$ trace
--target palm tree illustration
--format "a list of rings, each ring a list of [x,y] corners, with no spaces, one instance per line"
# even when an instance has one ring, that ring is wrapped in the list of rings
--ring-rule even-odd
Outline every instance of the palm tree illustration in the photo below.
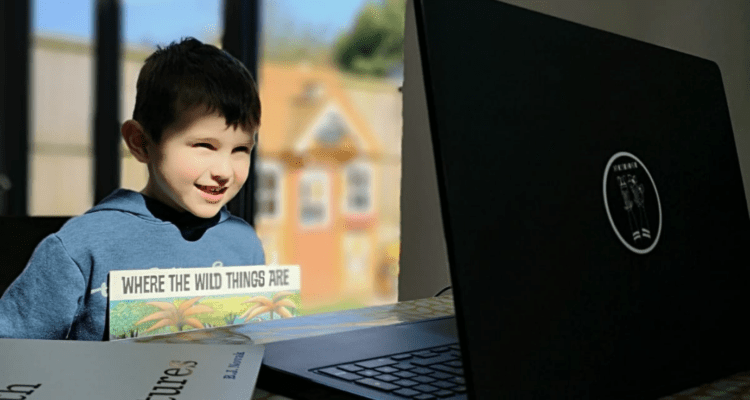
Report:
[[[147,305],[153,305],[161,310],[151,314],[136,322],[136,325],[149,321],[156,320],[160,320],[144,332],[147,332],[167,326],[175,326],[181,332],[184,326],[188,325],[198,329],[204,328],[203,324],[195,318],[190,316],[202,313],[213,312],[212,308],[208,306],[200,304],[194,304],[203,296],[199,296],[186,301],[181,304],[177,307],[174,303],[164,302],[148,302]]]
[[[275,294],[272,299],[270,299],[264,296],[255,296],[243,302],[243,303],[258,303],[253,307],[252,307],[239,317],[246,322],[249,321],[256,316],[266,313],[270,313],[270,319],[273,319],[274,312],[284,318],[292,317],[293,315],[289,310],[298,308],[292,300],[286,298],[294,293],[287,291],[283,291]]]

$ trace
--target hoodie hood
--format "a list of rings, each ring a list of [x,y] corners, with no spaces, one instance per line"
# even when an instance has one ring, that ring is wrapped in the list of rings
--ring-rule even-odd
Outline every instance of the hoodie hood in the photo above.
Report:
[[[192,240],[199,238],[208,229],[227,220],[231,215],[224,205],[216,216],[209,218],[200,218],[188,212],[179,212],[157,200],[134,191],[126,189],[117,189],[98,204],[85,213],[87,214],[106,211],[116,211],[130,214],[153,223],[173,224],[179,229],[185,239]]]

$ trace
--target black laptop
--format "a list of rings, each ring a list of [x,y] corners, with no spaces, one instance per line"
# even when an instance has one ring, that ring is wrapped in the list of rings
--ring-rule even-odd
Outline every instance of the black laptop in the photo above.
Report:
[[[716,63],[703,59],[491,0],[419,0],[415,2],[422,63],[457,317],[276,343],[267,346],[259,387],[300,398],[361,396],[365,398],[588,399],[654,399],[750,369],[750,348],[744,326],[750,270],[747,248],[750,243],[750,220],[721,75]],[[416,368],[446,379],[417,380]]]

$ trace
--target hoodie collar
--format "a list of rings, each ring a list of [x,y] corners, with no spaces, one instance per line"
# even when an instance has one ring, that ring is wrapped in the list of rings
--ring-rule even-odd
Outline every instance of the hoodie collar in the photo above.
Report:
[[[194,236],[195,232],[202,232],[211,227],[228,219],[230,214],[224,205],[214,218],[200,218],[188,212],[179,212],[159,201],[134,191],[126,189],[117,189],[86,213],[92,213],[100,211],[119,211],[132,214],[149,221],[156,222],[171,223],[178,227],[181,232],[186,238]]]

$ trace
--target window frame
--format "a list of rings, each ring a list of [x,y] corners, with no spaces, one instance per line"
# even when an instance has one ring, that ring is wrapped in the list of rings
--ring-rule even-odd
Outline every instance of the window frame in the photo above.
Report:
[[[257,213],[256,217],[260,222],[267,221],[277,221],[282,218],[284,203],[284,171],[282,166],[278,163],[261,160],[257,164],[257,168],[256,172],[258,185],[256,191],[256,205]],[[272,189],[267,189],[263,187],[264,179],[264,174],[270,174],[275,181],[275,187]],[[274,212],[270,213],[265,212],[262,205],[264,201],[270,201],[274,203]]]
[[[371,214],[374,209],[374,168],[368,163],[364,161],[356,161],[349,164],[345,167],[343,172],[344,176],[344,190],[343,209],[347,215],[360,214]],[[367,179],[366,186],[353,187],[350,180],[350,175],[354,172],[364,173]],[[367,205],[364,209],[353,205],[352,198],[361,194],[365,194],[367,199]]]
[[[326,227],[330,224],[331,216],[331,178],[326,170],[313,168],[302,171],[299,178],[298,187],[298,209],[297,215],[300,226],[306,229],[322,228]],[[317,181],[320,183],[323,191],[321,200],[309,199],[305,199],[305,189],[302,187],[309,182],[313,184]],[[303,217],[304,209],[310,205],[311,202],[313,206],[319,206],[322,210],[322,217],[318,220],[310,222]],[[312,186],[309,191],[313,191]]]

